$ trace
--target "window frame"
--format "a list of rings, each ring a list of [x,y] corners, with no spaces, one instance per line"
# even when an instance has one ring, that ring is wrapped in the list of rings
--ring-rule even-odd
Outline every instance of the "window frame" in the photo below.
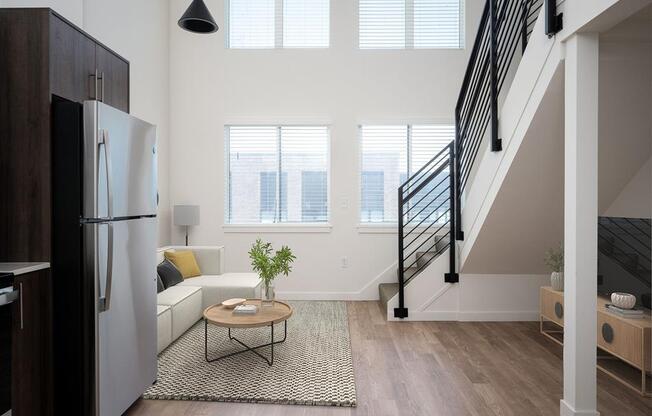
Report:
[[[414,126],[445,126],[454,127],[455,124],[453,120],[445,118],[435,120],[430,119],[426,120],[418,119],[406,122],[385,122],[381,120],[366,121],[358,123],[357,128],[358,162],[359,164],[357,173],[358,177],[357,189],[358,193],[358,211],[357,215],[358,221],[358,233],[385,234],[394,234],[398,232],[398,220],[377,222],[363,221],[363,216],[362,203],[363,197],[362,190],[363,168],[363,148],[362,143],[363,139],[362,132],[364,126],[407,126],[406,135],[406,165],[408,170],[406,179],[415,172],[410,172],[413,157],[412,152],[412,131]],[[422,229],[427,226],[421,226]],[[452,140],[454,142],[454,135]]]
[[[403,47],[390,46],[384,47],[363,47],[361,43],[361,20],[362,16],[360,12],[360,0],[357,0],[357,49],[371,51],[399,51],[403,50],[426,51],[457,51],[466,49],[467,36],[466,35],[466,0],[457,0],[459,4],[459,30],[458,37],[459,41],[457,47],[415,47],[415,0],[404,0],[404,16]]]
[[[331,171],[332,167],[331,156],[331,125],[326,123],[249,123],[234,123],[224,124],[224,203],[223,228],[225,232],[247,233],[266,232],[314,232],[319,233],[331,231],[332,202],[331,187]],[[285,217],[286,221],[249,223],[237,223],[231,222],[232,196],[230,161],[230,130],[234,127],[272,127],[278,129],[278,151],[276,155],[279,162],[276,178],[283,178],[283,174],[281,162],[282,149],[281,144],[281,129],[285,127],[322,127],[326,129],[326,207],[327,219],[323,222],[313,222],[287,221],[287,210]],[[280,200],[280,187],[277,191],[277,200]],[[277,209],[282,209],[280,208],[277,201]],[[299,195],[301,201],[303,195]]]
[[[274,0],[274,41],[272,47],[250,47],[244,48],[231,46],[231,0],[224,0],[224,15],[225,37],[224,35],[225,47],[228,50],[248,50],[252,51],[259,50],[325,50],[331,48],[331,31],[332,9],[331,0],[327,0],[328,4],[328,21],[327,23],[328,33],[326,45],[317,47],[311,46],[285,47],[284,42],[284,37],[285,33],[284,28],[285,24],[284,15],[284,0]]]

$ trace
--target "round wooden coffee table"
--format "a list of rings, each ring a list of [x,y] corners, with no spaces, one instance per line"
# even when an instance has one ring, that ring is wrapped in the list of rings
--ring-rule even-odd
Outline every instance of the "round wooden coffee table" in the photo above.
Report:
[[[254,314],[234,314],[234,309],[228,309],[220,304],[211,306],[205,309],[203,314],[205,325],[205,358],[207,362],[212,362],[250,351],[262,358],[272,367],[274,360],[274,345],[285,342],[287,335],[287,320],[291,317],[293,310],[291,306],[283,302],[278,301],[274,301],[274,305],[270,307],[261,307],[261,300],[249,299],[244,304],[254,304],[258,307],[258,311]],[[209,358],[208,353],[208,323],[216,326],[228,328],[228,335],[230,340],[235,341],[244,347],[244,350],[239,351],[213,358]],[[269,326],[271,331],[271,342],[252,347],[249,346],[235,337],[231,335],[231,328],[257,328]],[[282,340],[274,341],[274,325],[282,322],[284,323],[284,335]],[[271,346],[271,357],[269,359],[258,352],[257,349]]]

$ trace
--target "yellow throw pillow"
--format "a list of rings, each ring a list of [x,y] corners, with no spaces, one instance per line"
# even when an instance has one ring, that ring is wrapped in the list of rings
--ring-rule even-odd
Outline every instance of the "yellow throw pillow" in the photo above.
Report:
[[[198,276],[202,275],[194,255],[192,251],[164,251],[164,257],[173,263],[176,268],[180,271],[184,279]]]

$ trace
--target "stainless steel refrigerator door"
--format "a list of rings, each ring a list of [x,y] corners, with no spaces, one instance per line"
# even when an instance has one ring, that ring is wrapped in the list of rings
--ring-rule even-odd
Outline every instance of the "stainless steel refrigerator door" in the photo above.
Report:
[[[97,317],[96,350],[97,358],[96,363],[97,402],[98,416],[110,416],[119,415],[126,411],[156,379],[157,369],[156,280],[156,249],[157,221],[155,217],[84,225],[88,227],[95,227],[97,237],[96,276],[98,313]],[[103,299],[110,300],[103,309]],[[113,244],[108,240],[113,232]]]
[[[128,114],[96,101],[86,101],[84,106],[84,197],[83,216],[88,219],[106,218],[121,218],[155,214],[157,209],[157,182],[156,127]]]

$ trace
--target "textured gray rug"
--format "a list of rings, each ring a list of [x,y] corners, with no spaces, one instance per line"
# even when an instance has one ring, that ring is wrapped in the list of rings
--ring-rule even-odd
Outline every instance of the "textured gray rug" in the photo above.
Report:
[[[150,399],[221,401],[333,406],[356,406],[356,395],[346,305],[342,302],[295,301],[290,303],[295,310],[288,322],[288,332],[286,342],[274,346],[274,363],[271,367],[255,354],[248,352],[210,363],[206,362],[204,356],[204,324],[201,320],[159,355],[157,383],[146,391],[142,398]],[[214,357],[243,349],[236,341],[228,341],[227,330],[209,324],[209,356]],[[257,329],[234,329],[231,334],[251,346],[269,342],[270,332],[269,327]],[[275,326],[275,339],[283,339],[283,323]],[[258,350],[263,355],[269,357],[269,346]]]

